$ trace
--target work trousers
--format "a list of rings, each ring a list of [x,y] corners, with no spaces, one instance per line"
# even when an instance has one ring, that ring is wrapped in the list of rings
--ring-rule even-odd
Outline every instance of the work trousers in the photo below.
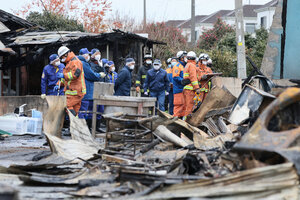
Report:
[[[66,95],[66,99],[67,107],[69,110],[74,110],[77,115],[78,113],[78,112],[81,106],[81,102],[83,97],[84,97],[83,95],[79,96],[80,95]]]
[[[79,118],[86,119],[92,119],[93,113],[92,115],[93,109],[93,100],[82,100],[81,106],[79,111]],[[97,112],[104,113],[104,106],[102,105],[98,105],[97,108]],[[80,111],[88,111],[92,113],[81,113]],[[101,115],[97,115],[97,119],[101,119]]]
[[[173,114],[174,106],[174,98],[173,89],[171,89],[168,96],[169,107],[168,112],[169,110],[169,114],[173,115],[174,113]]]
[[[184,100],[183,93],[176,93],[178,94],[174,94],[174,116],[179,117],[183,117],[185,113],[184,106]]]
[[[189,90],[185,89],[183,90],[184,102],[184,116],[187,116],[192,113],[194,106],[194,102],[193,98],[195,97],[195,91],[193,90]]]
[[[163,90],[164,91],[160,91],[156,92],[150,91],[150,97],[155,97],[157,98],[157,102],[158,106],[155,107],[159,107],[159,110],[164,111],[165,111],[165,105],[164,107],[165,97],[165,91]]]

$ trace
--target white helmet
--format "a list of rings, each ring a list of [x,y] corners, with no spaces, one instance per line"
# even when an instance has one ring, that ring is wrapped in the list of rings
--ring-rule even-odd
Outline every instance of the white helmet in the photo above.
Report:
[[[187,55],[187,52],[185,51],[180,51],[178,52],[176,57],[179,59],[182,57]]]
[[[172,59],[170,58],[167,59],[167,64],[170,64]]]
[[[65,46],[61,46],[58,50],[58,54],[59,58],[71,50],[69,48]]]
[[[187,59],[190,60],[195,60],[196,58],[196,53],[193,51],[191,51],[187,53]]]
[[[208,60],[209,58],[208,54],[204,53],[201,53],[199,57],[199,60]]]

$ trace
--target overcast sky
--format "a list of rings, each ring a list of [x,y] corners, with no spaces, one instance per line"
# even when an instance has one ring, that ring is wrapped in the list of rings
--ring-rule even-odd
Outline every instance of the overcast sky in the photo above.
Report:
[[[147,10],[147,20],[152,21],[160,21],[175,20],[186,19],[190,18],[191,12],[191,0],[146,0]],[[112,4],[111,8],[112,10],[108,17],[113,14],[117,11],[122,15],[128,15],[134,17],[137,21],[141,21],[143,18],[143,0],[110,0]],[[210,14],[218,10],[225,9],[234,9],[234,0],[195,0],[196,4],[196,15],[200,15],[205,14],[205,15]],[[1,5],[1,9],[6,10],[4,11],[13,12],[10,10],[20,8],[24,3],[30,1],[30,0],[0,0],[3,3]],[[244,0],[244,4],[249,4],[249,2],[252,4],[265,4],[271,0]],[[6,1],[4,4],[2,1]]]

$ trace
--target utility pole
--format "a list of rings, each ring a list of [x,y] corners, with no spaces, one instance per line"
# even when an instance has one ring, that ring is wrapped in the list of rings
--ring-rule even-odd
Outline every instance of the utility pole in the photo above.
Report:
[[[194,46],[195,44],[195,39],[196,41],[195,34],[195,0],[191,0],[191,45]]]
[[[235,7],[236,27],[236,37],[237,47],[237,66],[238,78],[244,79],[247,75],[246,74],[246,67],[245,48],[244,30],[243,15],[243,0],[235,0]]]
[[[145,29],[146,26],[146,0],[144,0],[144,14],[143,25]]]

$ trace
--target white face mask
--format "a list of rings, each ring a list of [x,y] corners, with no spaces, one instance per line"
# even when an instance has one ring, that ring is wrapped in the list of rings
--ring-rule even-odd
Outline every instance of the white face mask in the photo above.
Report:
[[[129,67],[132,71],[134,69],[134,65],[130,65]]]
[[[207,65],[207,61],[202,61],[203,66],[204,65]]]
[[[113,73],[115,71],[115,67],[112,67],[111,70]]]
[[[88,54],[84,54],[83,56],[85,59],[87,63],[90,59],[90,56]]]
[[[156,70],[160,69],[160,65],[155,65],[152,67]]]
[[[54,63],[56,65],[54,66],[59,66],[61,64],[60,61],[58,61]]]
[[[151,60],[147,60],[146,63],[147,64],[149,65],[153,63],[152,62]]]
[[[95,60],[99,61],[101,59],[101,55],[95,55]]]
[[[60,62],[65,62],[66,60],[66,58],[64,58],[60,60],[62,61]]]
[[[175,66],[177,62],[171,62],[171,65],[174,66]]]
[[[184,58],[184,62],[187,62],[188,61],[186,57]]]

